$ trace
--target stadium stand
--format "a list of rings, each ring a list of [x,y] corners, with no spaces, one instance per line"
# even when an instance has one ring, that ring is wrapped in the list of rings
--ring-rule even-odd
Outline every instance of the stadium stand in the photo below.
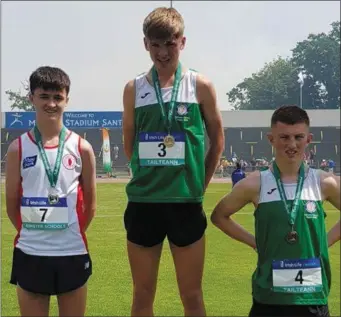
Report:
[[[252,157],[260,158],[262,157],[271,158],[273,155],[272,149],[267,138],[268,128],[225,128],[225,153],[227,157],[231,157],[233,152],[237,152],[237,156],[246,160],[251,160]],[[310,147],[314,150],[317,160],[328,159],[332,159],[336,161],[340,160],[340,128],[321,127],[317,128],[312,128],[313,137],[313,141]]]

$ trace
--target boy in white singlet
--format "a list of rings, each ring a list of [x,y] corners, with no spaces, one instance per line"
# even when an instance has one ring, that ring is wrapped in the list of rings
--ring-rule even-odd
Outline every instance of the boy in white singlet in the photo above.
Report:
[[[60,316],[84,316],[86,307],[87,289],[87,281],[92,273],[92,264],[88,249],[85,232],[94,216],[96,207],[96,195],[95,156],[91,145],[75,133],[65,128],[63,124],[63,114],[69,100],[70,80],[68,75],[59,68],[49,67],[40,67],[30,75],[30,100],[36,109],[36,123],[35,127],[12,142],[9,146],[6,165],[6,203],[8,217],[17,231],[14,243],[13,263],[10,283],[16,285],[21,316],[49,316],[50,295],[57,295]]]

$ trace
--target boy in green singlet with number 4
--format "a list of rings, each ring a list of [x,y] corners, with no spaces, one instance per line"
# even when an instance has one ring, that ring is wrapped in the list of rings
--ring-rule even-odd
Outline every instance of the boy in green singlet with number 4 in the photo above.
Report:
[[[223,149],[224,139],[221,116],[217,104],[215,91],[211,83],[204,76],[184,67],[179,62],[180,51],[185,47],[184,24],[182,17],[174,8],[157,8],[146,17],[143,27],[145,47],[154,63],[151,70],[139,76],[127,84],[124,90],[124,103],[123,126],[125,152],[131,163],[132,178],[126,189],[128,197],[128,205],[125,212],[124,219],[128,243],[128,252],[134,287],[131,314],[135,316],[152,316],[159,264],[164,238],[168,238],[175,265],[180,295],[186,316],[202,316],[206,315],[202,292],[202,278],[204,265],[205,243],[204,235],[207,223],[202,204],[204,193],[216,168]],[[208,152],[205,159],[205,127],[210,141]]]
[[[253,304],[249,316],[329,316],[328,299],[331,283],[331,273],[328,248],[340,240],[340,220],[327,234],[325,226],[325,211],[322,203],[327,200],[340,211],[340,177],[320,170],[310,168],[304,164],[303,157],[307,146],[313,137],[309,131],[310,120],[306,111],[296,106],[283,106],[275,111],[271,120],[271,131],[268,136],[271,144],[276,150],[275,160],[267,170],[252,173],[236,185],[231,193],[222,198],[216,207],[211,217],[212,222],[221,230],[231,237],[257,250],[258,254],[257,267],[252,278],[252,286]],[[235,213],[242,209],[248,203],[255,205],[255,237],[230,218]]]

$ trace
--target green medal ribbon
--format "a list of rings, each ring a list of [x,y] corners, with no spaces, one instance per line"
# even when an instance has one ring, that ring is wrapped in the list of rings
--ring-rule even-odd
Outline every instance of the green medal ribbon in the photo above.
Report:
[[[160,82],[158,76],[155,66],[153,66],[152,71],[152,78],[157,98],[158,102],[160,106],[163,119],[165,125],[169,134],[170,134],[172,122],[172,117],[173,117],[176,100],[178,94],[181,78],[181,64],[179,63],[176,70],[173,86],[171,98],[169,106],[168,116],[166,116],[166,113],[164,103],[162,97]]]
[[[45,151],[42,141],[42,137],[40,132],[36,126],[34,128],[34,133],[36,142],[39,150],[40,156],[43,162],[48,179],[51,186],[53,189],[56,186],[60,170],[62,160],[62,156],[64,148],[65,143],[66,129],[67,128],[63,127],[59,135],[59,142],[57,156],[53,172],[52,170]]]
[[[289,224],[293,227],[294,226],[297,215],[298,208],[303,186],[305,174],[304,164],[302,163],[299,170],[298,180],[296,190],[295,197],[293,203],[291,212],[289,209],[288,201],[286,196],[283,184],[280,177],[280,171],[275,161],[273,164],[274,174],[277,185],[282,202],[283,201],[285,209],[289,217]]]

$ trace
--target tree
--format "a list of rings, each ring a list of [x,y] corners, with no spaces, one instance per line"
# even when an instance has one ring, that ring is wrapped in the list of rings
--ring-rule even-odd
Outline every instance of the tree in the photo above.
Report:
[[[253,109],[257,110],[268,109],[274,109],[283,104],[300,104],[300,89],[297,81],[299,72],[302,71],[305,76],[304,85],[302,89],[303,105],[304,109],[323,109],[340,108],[340,22],[333,22],[331,25],[332,29],[327,35],[323,33],[315,35],[311,33],[306,40],[299,42],[293,50],[293,57],[286,59],[279,57],[266,65],[257,73],[246,79],[227,93],[229,101],[235,109],[242,110],[246,110]]]
[[[23,86],[25,91],[25,94],[23,94],[20,89],[18,92],[16,92],[9,90],[5,91],[5,92],[8,96],[8,98],[11,103],[10,107],[12,111],[16,109],[22,111],[35,111],[34,107],[31,103],[29,99],[29,87],[27,83],[22,83]]]
[[[251,75],[251,77],[244,79],[244,81],[227,93],[229,100],[236,110],[254,110],[273,109],[279,106],[277,105],[299,103],[299,87],[297,83],[297,79],[298,71],[293,64],[290,59],[284,59],[278,56],[278,58],[267,64],[257,73]]]
[[[305,73],[309,81],[307,86],[304,86],[304,95],[308,95],[309,103],[317,105],[313,108],[322,108],[335,109],[340,108],[340,22],[333,22],[331,31],[327,34],[323,33],[317,34],[310,34],[306,40],[299,42],[293,50],[293,63]],[[306,99],[305,106],[308,104]]]

